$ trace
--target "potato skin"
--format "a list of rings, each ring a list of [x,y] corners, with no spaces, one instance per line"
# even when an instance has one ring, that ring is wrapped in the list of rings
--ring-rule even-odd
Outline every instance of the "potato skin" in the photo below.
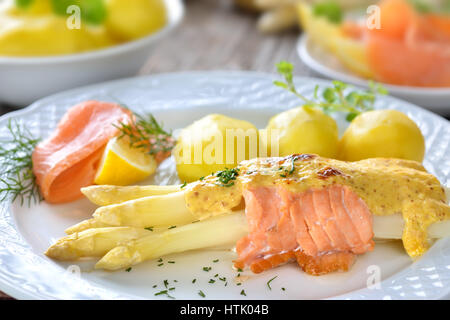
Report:
[[[339,158],[343,160],[354,161],[370,158],[379,157],[384,157],[397,158],[417,161],[422,163],[425,152],[425,144],[423,135],[417,125],[408,116],[401,112],[396,110],[377,110],[364,113],[356,117],[344,133],[339,145]]]
[[[338,149],[338,128],[335,120],[318,109],[307,107],[298,107],[281,113],[273,117],[266,128],[269,136],[272,136],[275,129],[279,130],[279,137],[278,142],[279,150],[279,154],[277,155],[275,150],[269,146],[268,149],[271,156],[287,156],[292,154],[305,153],[313,153],[325,157],[332,158],[336,158]]]
[[[191,182],[223,169],[236,167],[240,161],[258,157],[258,152],[259,138],[257,128],[252,124],[246,121],[232,118],[218,114],[211,114],[199,120],[182,130],[179,137],[173,153],[175,158],[178,175],[181,181]],[[227,139],[227,129],[241,129],[243,133],[249,133],[248,137],[244,137],[241,141],[242,150],[237,139]],[[238,157],[238,147],[241,149]]]

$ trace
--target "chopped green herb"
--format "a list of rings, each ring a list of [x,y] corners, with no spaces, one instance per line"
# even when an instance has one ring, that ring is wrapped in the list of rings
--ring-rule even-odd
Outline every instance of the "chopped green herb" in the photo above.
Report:
[[[160,258],[156,261],[161,262],[164,260],[161,258]]]
[[[241,274],[239,273],[238,272],[237,277],[240,277]]]
[[[174,264],[176,262],[174,261],[167,261],[167,263]]]
[[[125,270],[126,272],[130,272],[132,269],[132,267],[130,267]]]
[[[242,272],[244,271],[240,268],[238,268],[237,270],[238,272]]]
[[[242,283],[240,282],[235,285],[239,286],[243,284]]]
[[[146,227],[145,229],[149,231],[153,231],[153,227]]]
[[[214,279],[210,279],[209,282],[210,283],[215,283],[215,280]]]
[[[283,291],[285,291],[285,288],[283,287],[280,289]]]
[[[220,280],[224,282],[226,281],[226,277],[219,277],[219,281]]]
[[[215,174],[215,175],[220,183],[217,185],[224,187],[230,187],[234,185],[234,182],[239,174],[240,169],[239,168],[231,169],[225,168],[225,170],[220,171]]]
[[[217,260],[213,260],[213,263],[215,263],[219,262],[219,259],[215,259]]]
[[[271,291],[272,289],[271,287],[270,284],[273,280],[277,278],[277,276],[276,276],[272,278],[267,282],[268,289],[269,288]]]
[[[157,287],[156,283],[154,286],[153,284],[153,288],[156,288]]]
[[[172,287],[168,289],[170,291],[175,290],[175,287]]]
[[[214,277],[218,277],[218,274],[215,274]]]
[[[203,176],[198,179],[201,181],[203,181],[205,177]]]
[[[200,291],[199,289],[198,293],[201,297],[205,298],[206,296],[201,289]]]
[[[240,295],[247,296],[245,292],[245,290],[242,290],[240,293]]]
[[[192,283],[195,283],[196,281],[196,279],[194,279],[193,278]]]
[[[164,265],[164,263],[161,263],[157,265],[159,267]]]
[[[210,267],[203,267],[203,271],[209,272],[212,268]]]
[[[164,280],[163,283],[166,288],[167,288],[169,283],[168,280]]]
[[[177,228],[175,227],[177,226],[172,226],[167,229],[170,229]]]
[[[166,296],[172,299],[175,299],[173,296],[169,295],[168,290],[163,290],[154,294],[155,296],[164,295],[168,295]]]
[[[184,189],[182,188],[186,187],[187,183],[185,180],[184,182],[180,187],[180,189]]]

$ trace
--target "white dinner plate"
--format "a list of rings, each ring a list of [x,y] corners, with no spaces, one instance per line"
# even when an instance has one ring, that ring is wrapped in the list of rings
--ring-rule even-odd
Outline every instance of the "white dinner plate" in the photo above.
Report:
[[[240,279],[246,279],[240,287],[235,282],[237,272],[231,268],[235,253],[225,250],[212,250],[191,252],[164,257],[162,267],[156,259],[134,266],[130,272],[123,271],[109,272],[93,270],[93,260],[74,263],[60,263],[47,258],[43,253],[55,240],[64,235],[65,228],[91,216],[94,206],[85,199],[63,205],[50,205],[44,202],[30,207],[0,202],[0,289],[16,298],[57,299],[168,299],[154,294],[164,288],[163,281],[168,279],[169,285],[177,288],[171,294],[178,299],[204,299],[197,294],[201,289],[208,299],[314,299],[323,298],[356,299],[368,298],[377,299],[436,299],[445,297],[450,291],[450,239],[441,239],[423,257],[414,263],[405,253],[400,242],[377,243],[374,251],[358,257],[356,264],[346,273],[337,273],[316,277],[305,274],[293,263],[256,275],[244,271]],[[220,113],[250,121],[260,128],[264,127],[271,116],[300,104],[300,100],[272,84],[277,75],[246,72],[195,72],[157,75],[116,81],[73,90],[42,99],[25,109],[0,117],[0,139],[8,135],[6,124],[11,117],[24,125],[37,137],[47,137],[69,107],[84,100],[93,99],[123,103],[139,113],[151,112],[169,129],[179,129],[210,113]],[[430,112],[405,102],[389,97],[379,97],[376,108],[395,108],[408,114],[419,126],[426,138],[427,153],[424,163],[428,170],[439,178],[446,185],[450,185],[450,126],[448,121]],[[177,182],[173,159],[164,162],[155,176],[147,183],[169,184]],[[295,78],[299,91],[312,98],[315,85],[328,86],[331,82],[310,78]],[[382,280],[379,286],[366,288],[379,275]],[[341,132],[347,125],[337,116]],[[228,284],[213,277],[216,274],[227,279]],[[269,290],[266,282],[275,277]],[[203,271],[203,267],[212,267],[210,272]],[[209,279],[216,279],[216,283],[209,283]],[[245,289],[246,296],[240,294]]]
[[[326,51],[312,41],[307,34],[303,34],[299,39],[297,46],[297,51],[302,61],[310,68],[317,73],[325,77],[342,81],[364,87],[368,87],[368,80],[358,76],[350,71],[331,53]],[[446,115],[450,114],[450,88],[429,88],[405,86],[383,84],[389,91],[393,95],[429,109],[435,112]]]

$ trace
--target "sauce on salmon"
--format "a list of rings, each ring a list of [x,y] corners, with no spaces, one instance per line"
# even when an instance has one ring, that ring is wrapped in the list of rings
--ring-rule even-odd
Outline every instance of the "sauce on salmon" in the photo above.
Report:
[[[113,125],[122,122],[126,123],[131,121],[132,113],[117,104],[94,101],[86,101],[75,106],[68,110],[51,136],[37,145],[32,155],[33,169],[37,183],[45,200],[50,203],[62,203],[72,201],[82,197],[80,189],[93,183],[104,148],[109,140],[118,134],[118,129]]]
[[[238,166],[239,174],[233,185],[222,188],[214,175],[192,184],[187,189],[185,195],[188,208],[200,219],[208,212],[225,213],[245,204],[249,234],[236,244],[238,256],[236,267],[248,266],[255,272],[261,272],[274,266],[294,260],[308,273],[317,275],[339,270],[348,270],[355,260],[355,256],[373,249],[372,215],[384,216],[401,213],[405,222],[402,239],[407,253],[412,257],[421,256],[428,248],[427,227],[432,223],[450,219],[450,208],[446,203],[446,194],[439,181],[425,170],[420,163],[407,160],[378,158],[352,162],[347,162],[310,155],[294,155],[283,158],[261,158],[244,161]]]

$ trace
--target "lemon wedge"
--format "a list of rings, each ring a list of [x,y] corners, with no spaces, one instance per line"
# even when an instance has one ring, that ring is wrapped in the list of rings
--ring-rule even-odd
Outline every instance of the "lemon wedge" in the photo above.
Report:
[[[156,171],[157,164],[155,158],[151,155],[144,152],[140,149],[131,147],[125,138],[119,139],[117,137],[110,140],[106,147],[96,176],[94,182],[96,184],[121,185],[129,185],[145,179],[151,175]]]

